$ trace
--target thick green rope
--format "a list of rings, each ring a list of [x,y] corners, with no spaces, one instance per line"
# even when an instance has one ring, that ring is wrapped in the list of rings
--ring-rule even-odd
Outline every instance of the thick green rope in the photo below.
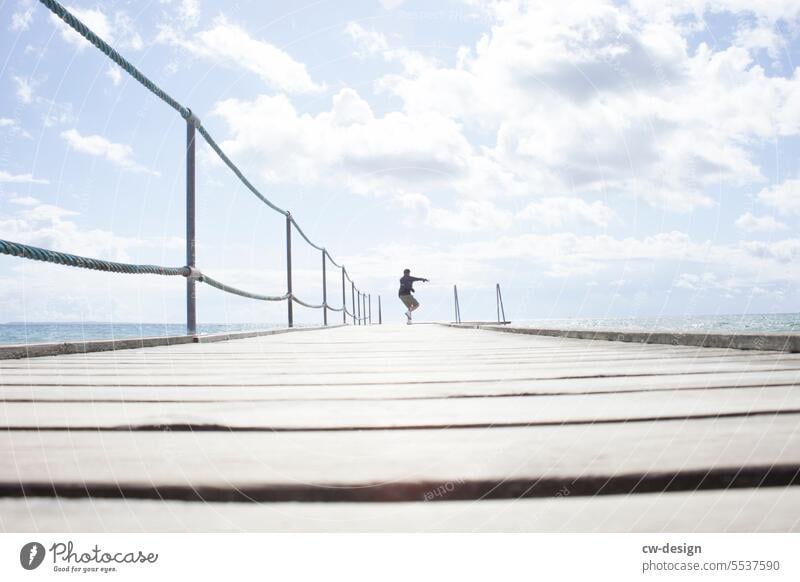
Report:
[[[288,293],[282,296],[269,296],[252,293],[235,288],[220,282],[203,273],[198,280],[220,290],[233,294],[252,299],[267,301],[283,301],[291,297]]]
[[[326,249],[325,253],[328,259],[336,268],[340,268],[341,269],[345,267],[342,265],[337,264],[331,256]]]
[[[191,114],[189,110],[178,102],[149,79],[134,66],[59,3],[54,0],[41,0],[39,1],[60,18],[67,24],[102,52],[154,94],[171,107],[180,113],[183,118],[188,118]]]
[[[317,245],[312,242],[292,217],[290,217],[291,220],[296,229],[302,237],[309,245],[318,250],[323,251],[324,248]]]
[[[294,295],[292,295],[291,298],[294,302],[306,307],[314,309],[320,309],[324,307],[324,304],[315,305],[304,302]]]
[[[271,208],[284,215],[289,215],[288,211],[282,209],[270,201],[260,193],[258,189],[247,179],[241,171],[228,157],[203,126],[199,124],[196,129],[203,137],[209,145],[240,180],[254,195]]]
[[[113,262],[64,253],[0,239],[0,254],[4,254],[24,258],[57,264],[100,271],[129,274],[152,274],[168,276],[189,276],[190,270],[186,267],[167,267],[152,265],[143,265]]]

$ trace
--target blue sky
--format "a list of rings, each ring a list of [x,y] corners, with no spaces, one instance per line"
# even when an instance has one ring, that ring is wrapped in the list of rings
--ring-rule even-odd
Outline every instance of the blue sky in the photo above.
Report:
[[[492,318],[495,283],[501,283],[508,313],[514,319],[798,311],[800,241],[796,234],[800,207],[800,75],[797,71],[799,4],[789,1],[709,0],[547,3],[504,1],[223,2],[165,0],[149,2],[71,2],[66,6],[180,102],[194,110],[215,138],[267,197],[292,212],[312,239],[326,246],[364,288],[382,296],[387,321],[403,318],[395,287],[404,266],[432,281],[418,289],[422,318],[444,319],[452,313],[452,284],[458,284],[465,319]],[[0,238],[108,259],[179,266],[184,263],[184,123],[180,117],[61,24],[37,1],[5,0],[0,9]],[[0,321],[183,321],[183,285],[180,279],[112,276],[0,257]],[[229,285],[278,295],[285,290],[282,217],[259,203],[201,141],[198,151],[198,266]],[[200,290],[200,321],[283,321],[286,307],[243,300],[204,286]],[[308,301],[320,301],[319,253],[295,239],[295,290]],[[330,269],[330,302],[340,299],[339,277]],[[299,321],[318,321],[319,313],[298,309]]]

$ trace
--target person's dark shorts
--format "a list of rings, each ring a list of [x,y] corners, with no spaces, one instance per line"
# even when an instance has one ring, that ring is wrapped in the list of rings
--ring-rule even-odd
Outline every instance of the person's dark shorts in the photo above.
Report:
[[[419,302],[410,294],[408,295],[399,295],[400,300],[402,301],[407,308],[411,309],[412,307],[415,308],[419,306]]]

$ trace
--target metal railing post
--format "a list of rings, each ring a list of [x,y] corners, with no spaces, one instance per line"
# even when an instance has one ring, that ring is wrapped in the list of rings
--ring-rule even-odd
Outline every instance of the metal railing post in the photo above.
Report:
[[[369,306],[368,313],[368,320],[370,325],[372,325],[371,310],[371,294],[369,294],[368,297],[368,308]]]
[[[356,313],[355,290],[354,283],[351,279],[351,301],[352,315],[353,325],[356,325]]]
[[[461,323],[460,307],[459,302],[457,290],[457,286],[454,284],[454,298],[455,320],[456,323]]]
[[[499,282],[496,286],[497,313],[498,324],[506,321],[500,288]],[[501,311],[502,313],[502,321],[501,318]]]
[[[382,324],[382,320],[381,301],[381,297],[379,294],[378,299],[378,321],[379,325]]]
[[[187,119],[186,150],[186,265],[194,270],[196,266],[196,244],[195,181],[195,127],[196,118],[191,114]],[[195,335],[197,331],[196,288],[196,280],[192,277],[187,277],[186,283],[187,295],[187,335]]]
[[[291,231],[292,221],[291,214],[287,212],[286,217],[286,233],[287,273],[287,292],[288,296],[287,301],[287,305],[288,327],[293,327],[293,300],[292,295],[293,291],[292,286],[292,263],[291,240]]]
[[[496,315],[497,323],[500,323],[500,315],[499,294],[499,284],[497,284],[496,287]]]
[[[342,308],[343,325],[346,325],[347,321],[346,320],[346,302],[345,279],[345,270],[343,265],[341,268],[341,278],[342,298],[343,310]]]
[[[361,316],[361,292],[357,290],[357,315],[358,325],[362,325]]]
[[[323,322],[326,327],[328,324],[328,319],[327,292],[326,269],[326,252],[324,248],[322,251],[322,271],[323,293]]]

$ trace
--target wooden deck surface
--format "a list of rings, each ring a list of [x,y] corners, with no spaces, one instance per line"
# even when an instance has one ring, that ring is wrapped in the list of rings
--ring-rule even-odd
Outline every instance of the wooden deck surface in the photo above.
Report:
[[[223,342],[0,361],[0,531],[305,531],[448,530],[471,531],[800,531],[800,522],[800,354],[637,344],[521,335],[434,326],[375,326],[338,328]]]

